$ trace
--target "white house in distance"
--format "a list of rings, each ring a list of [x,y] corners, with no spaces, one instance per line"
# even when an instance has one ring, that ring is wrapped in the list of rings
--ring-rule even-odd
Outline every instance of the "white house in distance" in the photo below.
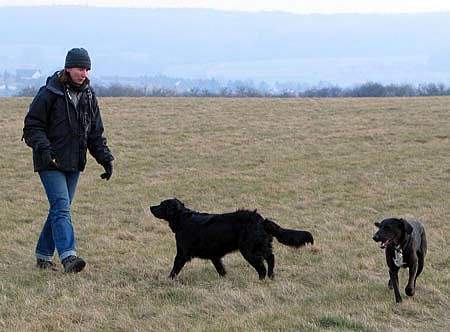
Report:
[[[0,73],[0,97],[12,96],[18,93],[18,91],[27,87],[34,87],[38,86],[42,84],[43,76],[42,72],[38,69],[30,68],[21,68],[16,70],[15,75],[8,73],[6,70],[2,73]]]
[[[33,80],[40,79],[42,76],[42,74],[40,70],[38,69],[30,69],[26,68],[24,69],[16,69],[16,80],[19,81]]]

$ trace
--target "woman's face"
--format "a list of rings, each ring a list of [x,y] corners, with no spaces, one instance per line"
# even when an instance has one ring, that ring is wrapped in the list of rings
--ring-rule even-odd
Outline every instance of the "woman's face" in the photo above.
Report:
[[[72,81],[76,84],[81,85],[89,75],[90,70],[89,70],[85,68],[77,68],[73,67],[75,68],[66,68],[66,70],[70,75]]]

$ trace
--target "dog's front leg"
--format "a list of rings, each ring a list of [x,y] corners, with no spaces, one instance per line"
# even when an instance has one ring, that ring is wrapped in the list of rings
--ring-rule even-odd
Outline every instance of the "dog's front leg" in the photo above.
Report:
[[[399,290],[398,271],[398,269],[396,270],[389,269],[389,273],[390,279],[391,280],[394,291],[396,303],[398,303],[402,302],[402,299]]]
[[[174,260],[174,262],[172,270],[169,275],[169,278],[174,279],[178,274],[181,270],[187,261],[187,260],[184,256],[177,254]]]
[[[415,292],[415,281],[418,268],[418,265],[417,260],[416,260],[409,269],[409,278],[408,283],[405,289],[406,294],[409,296],[413,296]]]
[[[220,258],[213,258],[211,260],[219,275],[222,277],[226,275],[226,271],[224,267]]]

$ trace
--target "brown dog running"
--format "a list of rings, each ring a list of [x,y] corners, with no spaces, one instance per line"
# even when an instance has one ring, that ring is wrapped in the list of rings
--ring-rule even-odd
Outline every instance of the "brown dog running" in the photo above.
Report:
[[[380,242],[380,248],[385,249],[386,261],[389,268],[389,275],[390,277],[388,285],[390,289],[394,288],[395,299],[398,304],[402,299],[399,290],[398,272],[401,267],[409,269],[409,279],[405,291],[408,296],[413,296],[415,292],[416,280],[422,271],[424,266],[424,260],[427,250],[427,244],[424,226],[420,221],[394,218],[383,219],[381,223],[376,222],[375,225],[379,228],[372,238],[376,242]]]

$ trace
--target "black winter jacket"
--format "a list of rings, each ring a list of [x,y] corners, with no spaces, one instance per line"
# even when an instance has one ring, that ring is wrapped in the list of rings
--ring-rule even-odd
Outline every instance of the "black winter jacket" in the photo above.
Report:
[[[76,108],[68,93],[68,88],[58,81],[59,71],[52,76],[48,78],[45,86],[41,87],[32,102],[24,121],[23,137],[27,145],[33,149],[33,163],[35,172],[58,169],[64,171],[83,171],[86,164],[86,153],[87,149],[99,164],[104,164],[114,159],[107,145],[106,139],[103,135],[104,130],[97,99],[88,84],[82,91]],[[57,168],[47,165],[42,157],[43,151],[48,151],[56,158]]]

